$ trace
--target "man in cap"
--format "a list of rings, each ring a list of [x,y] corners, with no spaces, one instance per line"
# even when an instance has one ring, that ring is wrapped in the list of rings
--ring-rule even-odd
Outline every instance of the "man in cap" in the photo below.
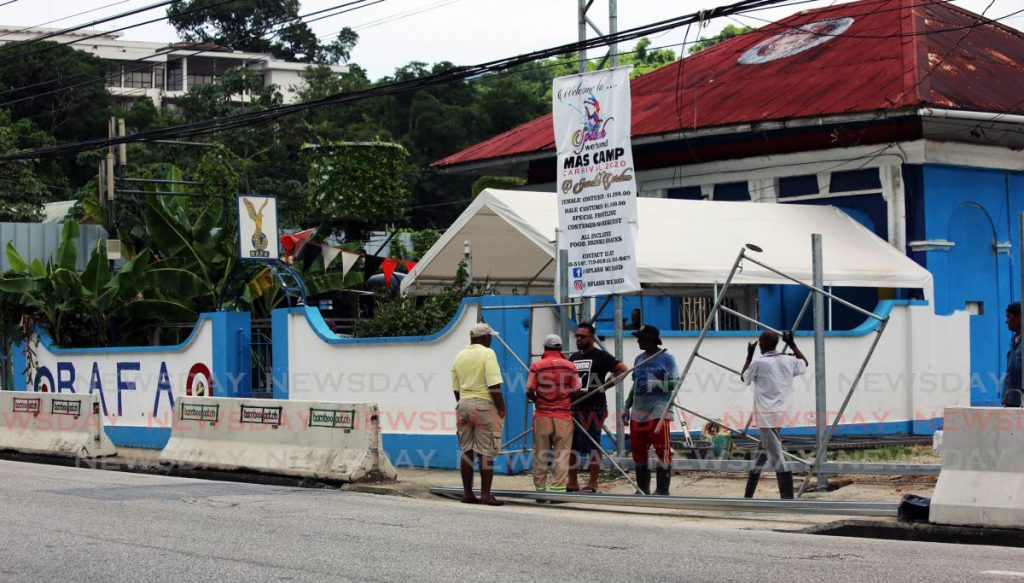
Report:
[[[500,452],[505,406],[501,390],[502,378],[496,355],[490,347],[493,336],[498,334],[485,323],[477,323],[470,330],[470,344],[457,355],[451,368],[452,386],[457,403],[456,417],[459,446],[461,452],[460,469],[464,492],[461,502],[470,504],[481,503],[498,507],[503,504],[492,496],[491,489],[493,478],[493,459]],[[481,498],[477,498],[473,491],[473,476],[474,454],[479,461],[481,480]]]
[[[741,373],[742,380],[746,385],[754,384],[755,389],[754,408],[754,422],[758,426],[761,442],[753,468],[749,473],[744,498],[752,498],[760,478],[761,469],[768,461],[775,471],[781,498],[790,500],[794,497],[792,472],[787,470],[779,431],[792,417],[793,378],[807,371],[807,359],[796,346],[791,331],[784,335],[785,345],[793,350],[793,356],[776,350],[780,338],[777,333],[766,329],[760,336],[757,343],[749,343],[747,351],[747,357]],[[761,357],[753,361],[755,347],[760,347]]]
[[[1011,347],[1007,354],[1007,360],[1006,371],[1001,381],[1002,395],[1002,406],[1007,407],[1022,407],[1022,374],[1021,369],[1022,365],[1021,336],[1021,302],[1013,302],[1006,307],[1006,325],[1012,334]]]
[[[581,490],[592,493],[597,492],[599,475],[601,466],[601,454],[594,442],[600,442],[603,426],[608,414],[608,401],[607,394],[589,395],[604,384],[610,376],[616,376],[628,371],[626,365],[607,352],[596,346],[595,326],[588,323],[581,323],[578,328],[575,335],[577,350],[569,358],[577,367],[584,393],[579,402],[573,403],[573,415],[577,423],[574,427],[572,452],[575,459],[571,460],[567,490],[572,491],[579,491],[577,466],[588,468],[589,474],[588,484]]]
[[[580,394],[581,382],[575,365],[561,356],[562,340],[558,335],[550,334],[544,340],[542,357],[531,364],[526,384],[527,396],[535,405],[533,424],[534,446],[533,478],[536,491],[565,493],[573,431],[571,404]],[[550,464],[552,476],[551,484],[546,484]]]
[[[648,449],[653,446],[659,462],[656,471],[656,495],[669,495],[672,455],[669,438],[670,412],[670,399],[674,384],[678,378],[678,368],[674,357],[666,352],[659,353],[661,343],[660,332],[657,327],[647,324],[631,334],[637,339],[641,352],[636,358],[632,375],[633,387],[626,402],[627,411],[623,415],[624,422],[629,424],[631,453],[634,463],[637,484],[644,494],[650,494],[651,472],[648,462]],[[647,359],[651,359],[642,365],[636,366]]]

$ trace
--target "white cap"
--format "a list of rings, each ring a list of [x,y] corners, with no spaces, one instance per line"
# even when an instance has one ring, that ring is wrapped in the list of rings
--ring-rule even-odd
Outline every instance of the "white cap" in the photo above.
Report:
[[[563,347],[562,339],[556,334],[550,334],[545,337],[543,344],[545,348],[559,349]]]
[[[498,336],[498,333],[491,328],[487,323],[477,323],[472,326],[470,330],[470,337],[474,338],[486,336]]]

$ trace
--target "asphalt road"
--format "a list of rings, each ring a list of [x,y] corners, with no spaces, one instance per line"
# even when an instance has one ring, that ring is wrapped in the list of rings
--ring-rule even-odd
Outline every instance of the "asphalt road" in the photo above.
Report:
[[[1024,581],[1024,549],[885,541],[695,527],[681,518],[510,504],[500,508],[472,507],[445,500],[429,501],[344,492],[207,481],[0,461],[0,581],[222,581],[550,581],[750,581],[899,582],[973,581]]]

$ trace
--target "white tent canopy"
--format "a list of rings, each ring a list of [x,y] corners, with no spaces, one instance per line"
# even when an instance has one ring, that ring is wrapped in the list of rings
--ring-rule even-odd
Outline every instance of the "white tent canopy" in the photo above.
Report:
[[[812,280],[811,234],[822,233],[825,286],[904,288],[923,289],[930,298],[933,275],[837,208],[830,206],[736,202],[716,202],[639,198],[638,203],[639,234],[636,251],[640,282],[666,289],[723,283],[740,249],[749,242],[764,249],[753,257],[808,284]],[[555,238],[558,221],[555,193],[487,189],[480,194],[439,239],[403,281],[403,291],[427,292],[451,283],[464,253],[464,242],[471,242],[473,282],[488,282],[504,289],[515,287],[521,293],[552,293],[555,276]],[[749,261],[733,282],[739,284],[775,284],[791,282]]]

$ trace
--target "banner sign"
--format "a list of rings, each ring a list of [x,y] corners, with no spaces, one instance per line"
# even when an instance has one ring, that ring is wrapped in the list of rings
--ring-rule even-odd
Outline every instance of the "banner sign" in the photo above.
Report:
[[[241,259],[275,260],[279,259],[278,240],[279,240],[276,207],[276,197],[270,196],[246,195],[238,195],[239,228],[239,250]]]
[[[636,197],[637,193],[630,139],[631,127],[630,66],[558,78],[553,81],[553,111],[558,170],[557,184],[559,203],[559,248],[568,250],[569,296],[574,297],[628,293],[641,290],[635,259],[635,242],[638,230]]]

